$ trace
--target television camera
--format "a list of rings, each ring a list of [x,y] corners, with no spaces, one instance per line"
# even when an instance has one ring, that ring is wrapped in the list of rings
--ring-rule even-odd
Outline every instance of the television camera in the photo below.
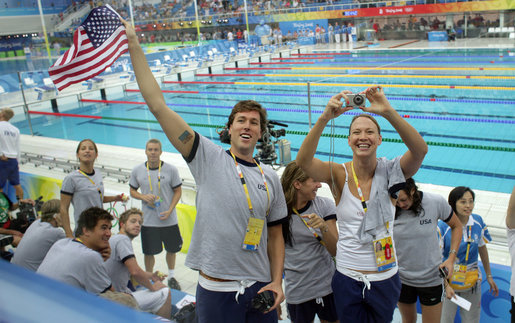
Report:
[[[17,214],[17,219],[18,219],[25,222],[32,223],[37,218],[38,214],[41,210],[41,208],[44,202],[42,200],[42,196],[39,197],[39,198],[35,200],[35,204],[20,202],[19,205],[19,210]]]
[[[255,156],[255,159],[266,164],[272,165],[276,164],[277,156],[275,145],[280,141],[278,138],[286,135],[286,130],[283,128],[278,129],[274,129],[275,125],[282,127],[288,127],[288,125],[272,120],[268,120],[265,131],[262,135],[262,137],[257,141],[256,148],[258,152]],[[222,143],[230,144],[230,137],[229,132],[227,127],[225,127],[218,132]],[[285,161],[289,163],[289,160]],[[287,154],[289,155],[289,150]],[[282,160],[285,158],[281,158]]]

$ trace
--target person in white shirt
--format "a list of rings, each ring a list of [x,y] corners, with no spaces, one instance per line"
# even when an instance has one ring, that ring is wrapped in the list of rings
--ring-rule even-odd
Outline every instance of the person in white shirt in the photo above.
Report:
[[[17,199],[19,200],[23,199],[23,190],[20,184],[19,171],[19,166],[18,164],[20,156],[20,152],[19,143],[20,133],[19,129],[10,123],[9,121],[14,115],[13,109],[8,108],[3,108],[0,112],[0,187],[3,187],[7,181],[13,186],[14,186]]]

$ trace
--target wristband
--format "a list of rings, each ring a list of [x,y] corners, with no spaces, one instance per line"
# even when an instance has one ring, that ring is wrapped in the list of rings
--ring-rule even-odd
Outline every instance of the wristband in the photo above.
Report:
[[[490,274],[485,275],[488,277],[486,278],[492,278],[494,277]]]
[[[453,254],[457,255],[457,251],[455,249],[451,249],[449,252],[449,254],[455,253]]]

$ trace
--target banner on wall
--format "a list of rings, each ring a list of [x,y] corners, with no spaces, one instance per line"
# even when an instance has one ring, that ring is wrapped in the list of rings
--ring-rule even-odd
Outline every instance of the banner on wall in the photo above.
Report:
[[[34,200],[42,196],[44,202],[51,199],[60,199],[60,191],[62,180],[32,174],[23,172],[20,172],[20,184],[22,187],[24,194],[24,198],[30,198]],[[11,201],[16,201],[16,196],[14,187],[6,183],[3,189],[4,193],[8,196]]]
[[[497,0],[491,1],[477,1],[463,2],[441,3],[418,5],[394,6],[388,7],[388,6],[373,8],[358,8],[346,10],[339,10],[277,14],[271,16],[272,21],[307,21],[315,19],[349,19],[359,17],[377,17],[384,16],[407,15],[433,14],[450,13],[455,13],[506,10],[515,9],[515,1]]]
[[[289,32],[294,33],[295,31],[299,32],[300,30],[304,30],[308,29],[314,32],[317,25],[327,30],[328,26],[328,19],[318,19],[316,20],[295,21],[281,22],[279,23],[279,27],[283,35],[287,34]]]
[[[359,17],[384,16],[397,15],[414,15],[427,14],[450,13],[454,12],[459,13],[467,12],[488,11],[510,7],[515,7],[513,4],[509,5],[504,1],[483,1],[479,2],[464,2],[442,3],[419,5],[413,5],[390,7],[367,8],[352,10],[346,10],[342,12],[342,17],[348,16],[350,11],[357,11],[356,16]]]

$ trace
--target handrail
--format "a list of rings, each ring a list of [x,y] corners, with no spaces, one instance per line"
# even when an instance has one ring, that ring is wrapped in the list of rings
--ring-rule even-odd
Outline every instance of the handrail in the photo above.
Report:
[[[76,169],[78,165],[77,162],[69,159],[56,157],[52,156],[25,152],[21,152],[20,164],[31,164],[35,167],[44,166],[51,170],[55,168],[62,169],[65,173],[69,173]],[[132,171],[132,169],[101,164],[99,161],[95,167],[102,169],[108,179],[115,179],[120,183],[128,184]],[[192,190],[196,190],[196,186],[195,182],[182,178],[183,186]]]

